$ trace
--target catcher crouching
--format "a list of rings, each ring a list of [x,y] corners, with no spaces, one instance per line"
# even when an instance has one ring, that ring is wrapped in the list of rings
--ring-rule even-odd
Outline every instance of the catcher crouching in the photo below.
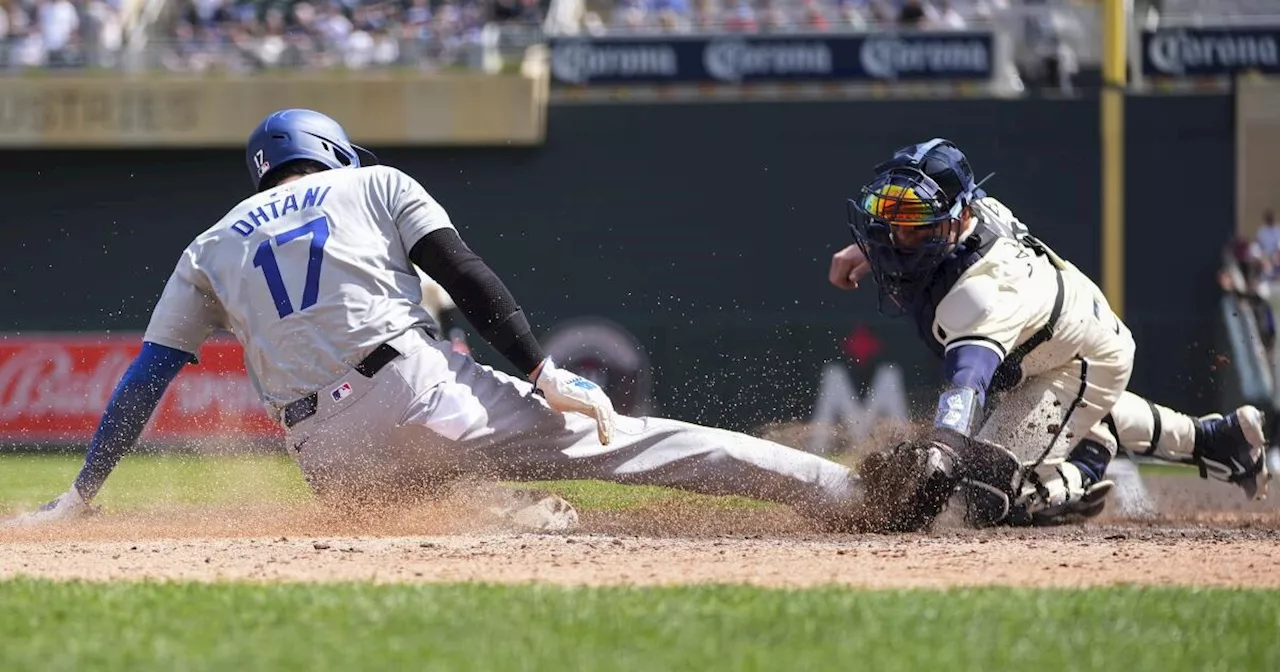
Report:
[[[941,359],[944,382],[932,428],[921,437],[869,457],[861,468],[868,507],[866,528],[887,531],[923,530],[953,500],[964,506],[964,519],[973,526],[1055,524],[1091,518],[1102,512],[1114,484],[1105,475],[1119,448],[1165,461],[1198,466],[1201,475],[1239,486],[1249,498],[1264,498],[1268,481],[1262,413],[1249,405],[1228,414],[1196,417],[1165,407],[1127,391],[1137,345],[1095,282],[1032,235],[1005,205],[985,193],[961,150],[949,140],[938,138],[898,150],[891,159],[875,167],[875,177],[847,204],[854,243],[834,254],[828,280],[839,289],[855,289],[867,275],[877,283],[881,313],[910,316],[921,338]]]

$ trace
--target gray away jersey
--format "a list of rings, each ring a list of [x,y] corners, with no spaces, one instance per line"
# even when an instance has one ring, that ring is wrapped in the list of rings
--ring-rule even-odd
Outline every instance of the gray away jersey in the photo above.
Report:
[[[264,403],[276,409],[341,377],[379,344],[416,326],[433,324],[422,302],[422,282],[407,253],[427,233],[453,226],[445,211],[415,179],[392,167],[372,166],[319,172],[245,199],[185,249],[153,312],[144,340],[195,354],[214,329],[229,330],[244,347],[246,365]]]

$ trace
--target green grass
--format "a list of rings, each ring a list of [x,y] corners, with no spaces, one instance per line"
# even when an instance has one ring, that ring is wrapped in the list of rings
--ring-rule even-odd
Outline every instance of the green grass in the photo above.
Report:
[[[295,670],[311,672],[330,670],[896,670],[1090,670],[1231,671],[1280,669],[1280,592],[1120,588],[1073,591],[1000,589],[872,592],[839,589],[780,591],[725,586],[649,589],[463,585],[392,586],[276,584],[88,584],[17,580],[0,585],[0,669],[12,672],[27,670]]]
[[[135,455],[126,457],[110,477],[96,501],[108,511],[120,511],[166,505],[210,505],[244,501],[287,502],[305,501],[311,497],[296,465],[286,456],[266,455],[222,457]],[[685,504],[713,509],[767,507],[772,505],[741,497],[707,497],[667,488],[644,486],[624,486],[596,481],[550,481],[528,484],[556,492],[584,511],[626,511],[660,505]],[[24,453],[0,456],[0,513],[38,506],[67,489],[82,465],[81,456]]]
[[[295,464],[285,455],[266,455],[223,457],[203,457],[172,455],[130,455],[123,460],[108,481],[97,501],[111,512],[165,505],[209,505],[245,501],[290,502],[306,501],[311,496]],[[597,481],[552,481],[530,484],[559,493],[583,511],[624,511],[679,504],[717,509],[765,508],[772,505],[742,497],[707,497],[667,488],[644,486],[623,486]],[[0,513],[37,506],[66,490],[83,463],[80,455],[19,453],[0,456]],[[1196,471],[1180,465],[1141,465],[1142,474],[1195,476]]]
[[[1139,466],[1139,471],[1142,476],[1198,476],[1198,471],[1196,468],[1184,465],[1160,463],[1144,464]]]
[[[125,458],[108,481],[97,501],[110,512],[166,505],[210,505],[244,501],[293,502],[306,501],[311,496],[295,464],[285,455],[264,455],[225,457],[203,457],[172,455],[132,455]],[[677,504],[717,509],[765,508],[772,505],[742,497],[707,497],[667,488],[644,486],[623,486],[597,481],[549,481],[530,484],[556,492],[584,511],[624,511]],[[0,456],[0,513],[37,506],[66,490],[83,463],[80,455],[19,453]],[[1141,465],[1142,475],[1196,476],[1196,471],[1182,465]]]
[[[108,480],[97,501],[109,510],[127,510],[167,504],[215,504],[242,501],[305,501],[311,496],[296,466],[286,456],[215,457],[134,455],[124,459]],[[0,457],[0,510],[28,507],[45,502],[67,489],[82,465],[82,457],[67,455],[17,454]]]

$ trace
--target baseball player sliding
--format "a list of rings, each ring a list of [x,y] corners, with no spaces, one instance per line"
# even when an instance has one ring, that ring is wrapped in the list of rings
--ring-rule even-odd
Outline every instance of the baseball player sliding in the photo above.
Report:
[[[201,345],[215,329],[230,331],[242,345],[250,378],[270,414],[285,430],[287,448],[315,492],[323,497],[384,499],[465,476],[496,480],[589,479],[669,486],[709,494],[738,494],[787,504],[835,528],[847,520],[860,496],[857,478],[845,467],[812,454],[738,433],[660,418],[619,416],[599,386],[558,366],[544,354],[515,298],[485,262],[464,243],[444,208],[415,180],[391,166],[362,165],[358,149],[336,121],[315,111],[292,109],[271,114],[249,135],[246,156],[254,193],[184,249],[152,314],[140,353],[116,387],[88,448],[85,464],[68,491],[19,521],[29,524],[84,516],[114,467],[139,436],[170,382],[186,364],[196,362]],[[438,308],[456,304],[478,333],[526,377],[512,377],[480,364],[440,335],[424,303],[423,286],[415,266],[441,287],[448,299],[426,300]]]
[[[1136,454],[1199,466],[1201,474],[1239,485],[1249,497],[1264,498],[1268,480],[1261,412],[1247,405],[1226,416],[1190,417],[1127,392],[1136,346],[1128,328],[1113,312],[1102,292],[1089,278],[1034,237],[1006,206],[982,191],[963,152],[943,138],[899,149],[848,204],[854,243],[833,255],[829,281],[838,288],[853,289],[869,274],[878,286],[881,312],[911,315],[921,337],[943,361],[944,384],[930,436],[879,455],[862,469],[869,498],[881,499],[879,480],[916,468],[912,491],[884,515],[906,530],[926,526],[957,489],[972,523],[1051,523],[1100,514],[1114,484],[1104,476],[1120,445]]]

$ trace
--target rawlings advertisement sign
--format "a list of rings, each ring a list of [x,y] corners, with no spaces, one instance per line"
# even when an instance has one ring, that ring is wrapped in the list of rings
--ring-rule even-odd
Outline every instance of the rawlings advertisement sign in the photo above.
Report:
[[[0,335],[0,443],[88,442],[115,387],[141,347],[139,335],[115,336],[89,334],[46,334],[38,335]],[[242,349],[235,340],[218,338],[209,340],[201,350],[199,363],[186,366],[169,387],[140,440],[163,443],[213,439],[263,439],[278,436],[280,430],[271,422],[256,395],[245,368]]]

